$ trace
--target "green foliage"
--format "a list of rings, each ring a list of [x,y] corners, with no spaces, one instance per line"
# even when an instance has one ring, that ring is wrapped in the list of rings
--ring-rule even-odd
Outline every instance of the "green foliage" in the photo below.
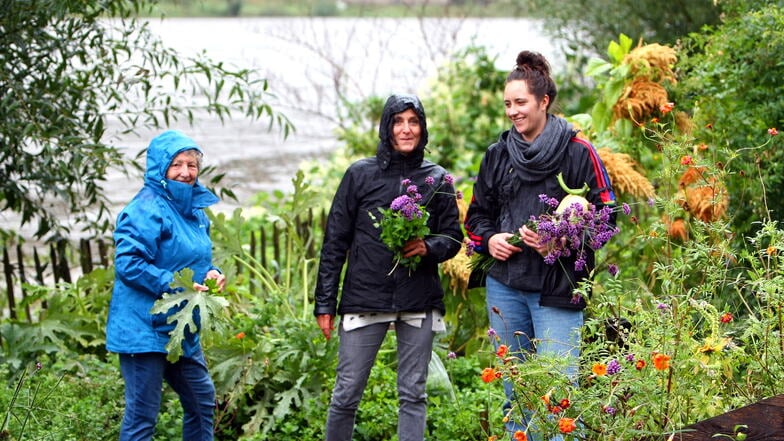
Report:
[[[487,48],[476,46],[470,46],[453,55],[448,63],[440,68],[435,78],[431,80],[428,92],[421,97],[428,118],[429,145],[427,154],[428,158],[453,172],[458,177],[476,176],[484,152],[506,127],[507,121],[502,100],[505,80],[505,74],[495,67],[496,59],[487,53]]]
[[[9,381],[0,388],[0,432],[7,430],[5,435],[17,440],[54,439],[67,441],[92,440],[96,441],[117,439],[119,432],[119,423],[122,417],[122,381],[117,381],[120,369],[113,363],[108,363],[93,356],[70,354],[76,363],[60,360],[56,357],[46,357],[24,369],[9,370],[7,365],[0,365],[0,377]],[[168,410],[170,406],[165,404],[163,409]]]
[[[170,339],[166,346],[168,360],[173,363],[179,359],[183,352],[182,344],[188,333],[214,331],[220,327],[224,309],[228,304],[228,300],[220,296],[215,280],[204,281],[209,289],[205,291],[194,290],[193,272],[189,267],[175,273],[171,288],[175,291],[171,293],[164,293],[161,298],[155,301],[150,313],[155,314],[165,314],[175,310],[167,319],[167,324],[175,323],[174,329],[169,333]],[[197,318],[200,323],[195,323]]]
[[[621,34],[629,35],[635,40],[640,39],[659,42],[663,44],[671,44],[692,32],[698,32],[703,26],[719,23],[721,7],[724,3],[707,0],[692,1],[679,3],[676,7],[664,7],[660,1],[650,0],[597,1],[571,0],[556,3],[540,0],[534,0],[532,4],[532,11],[539,16],[545,17],[545,27],[557,38],[567,42],[575,52],[587,52],[600,53],[604,50],[606,43]]]
[[[75,351],[102,354],[105,340],[104,328],[114,274],[113,269],[98,269],[81,277],[73,284],[62,283],[55,288],[40,286],[26,285],[27,297],[17,310],[40,310],[40,315],[28,317],[22,316],[15,320],[6,319],[0,322],[0,349],[0,363],[6,363],[15,369],[20,369],[23,365],[31,363],[45,354],[52,354],[62,351]],[[41,310],[40,303],[45,303],[47,307]]]
[[[731,171],[727,185],[732,196],[731,203],[736,215],[733,225],[739,234],[749,233],[754,220],[769,217],[779,221],[784,220],[784,153],[780,136],[770,140],[767,129],[784,126],[784,98],[780,92],[781,79],[784,73],[784,13],[779,5],[772,4],[744,14],[730,17],[727,21],[709,32],[691,35],[684,43],[684,49],[678,64],[680,83],[675,92],[680,107],[692,114],[696,131],[695,136],[703,140],[711,149],[727,147],[733,155],[724,162]]]
[[[260,219],[245,219],[236,211],[231,219],[221,215],[213,217],[212,231],[214,247],[222,250],[223,267],[231,267],[238,262],[248,276],[231,284],[238,295],[231,307],[235,312],[231,323],[226,332],[205,339],[205,349],[221,403],[216,418],[219,439],[280,439],[269,435],[270,431],[303,413],[312,415],[336,362],[336,341],[325,342],[315,323],[312,313],[311,293],[315,278],[315,260],[312,256],[311,243],[319,238],[313,232],[300,230],[302,216],[309,214],[314,194],[301,172],[293,179],[294,193],[277,204],[267,203],[267,210],[262,216],[266,224],[278,223],[286,252],[284,262],[273,262],[270,268],[264,267],[249,251],[241,238],[249,226],[258,225]]]
[[[119,148],[111,143],[114,133],[107,132],[110,120],[119,122],[124,132],[132,132],[141,128],[162,128],[182,119],[193,124],[195,111],[204,111],[222,120],[238,113],[253,120],[268,119],[287,133],[291,126],[286,118],[273,110],[267,102],[267,83],[251,70],[233,68],[209,59],[203,54],[189,59],[166,47],[151,32],[146,22],[135,17],[149,11],[154,1],[111,0],[99,2],[26,1],[2,0],[0,4],[0,91],[0,142],[2,149],[0,160],[0,197],[4,210],[20,214],[21,225],[37,222],[36,237],[67,235],[70,230],[60,214],[63,210],[73,215],[68,220],[99,233],[109,230],[108,207],[102,183],[112,168],[123,170],[127,162]]]

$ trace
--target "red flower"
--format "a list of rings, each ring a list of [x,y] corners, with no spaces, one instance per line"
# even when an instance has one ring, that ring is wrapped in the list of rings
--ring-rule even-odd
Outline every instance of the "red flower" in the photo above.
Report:
[[[527,437],[526,433],[520,430],[519,430],[514,433],[514,440],[517,441],[527,441]]]
[[[481,374],[482,381],[486,383],[490,383],[491,382],[497,378],[498,374],[495,370],[495,369],[488,367],[483,370]]]
[[[725,324],[728,323],[732,322],[734,317],[733,316],[731,313],[727,312],[724,312],[720,317],[720,322]]]
[[[635,367],[638,371],[643,369],[646,365],[646,363],[644,360],[640,359],[636,361],[635,366]]]
[[[776,136],[778,133],[777,129],[774,127],[768,129],[768,133],[772,136]]]
[[[240,339],[241,339],[245,338],[246,334],[244,332],[240,332],[235,335],[235,338]]]
[[[563,409],[568,409],[570,406],[570,401],[567,399],[562,399],[559,404]]]
[[[688,155],[685,155],[681,157],[680,161],[681,165],[688,166],[686,165],[691,165],[693,162],[692,157]]]
[[[500,344],[496,353],[498,357],[503,358],[507,354],[508,350],[508,346],[503,344]]]
[[[675,105],[673,102],[668,102],[668,103],[661,105],[659,109],[662,114],[666,114],[670,112],[674,109]]]
[[[659,353],[653,354],[653,363],[656,370],[662,371],[667,369],[670,367],[669,362],[671,359],[671,357],[665,354]]]

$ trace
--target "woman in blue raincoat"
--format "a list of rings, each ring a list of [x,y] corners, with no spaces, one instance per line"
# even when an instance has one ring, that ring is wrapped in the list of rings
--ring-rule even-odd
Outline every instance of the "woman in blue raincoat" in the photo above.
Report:
[[[181,132],[169,130],[154,138],[148,147],[144,186],[118,216],[114,235],[115,245],[115,283],[108,316],[106,346],[108,350],[119,354],[121,371],[125,382],[125,412],[121,428],[120,440],[152,440],[160,406],[163,379],[178,393],[184,411],[183,426],[183,439],[191,441],[212,440],[215,391],[202,351],[198,332],[188,334],[183,342],[183,356],[173,363],[168,361],[165,347],[174,324],[167,324],[167,318],[176,311],[171,310],[166,314],[150,314],[154,302],[172,289],[173,274],[187,267],[194,271],[194,280],[215,279],[220,290],[225,284],[225,277],[212,264],[212,245],[209,233],[209,221],[203,209],[218,202],[219,198],[199,183],[198,176],[201,166],[202,150],[194,141]],[[207,290],[206,286],[194,282],[194,289]]]

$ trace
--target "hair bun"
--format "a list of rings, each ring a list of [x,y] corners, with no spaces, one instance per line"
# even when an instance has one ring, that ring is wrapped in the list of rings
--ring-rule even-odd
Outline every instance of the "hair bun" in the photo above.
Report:
[[[525,50],[520,52],[517,56],[516,63],[518,69],[529,69],[538,71],[547,76],[550,74],[550,66],[544,56],[539,53]]]

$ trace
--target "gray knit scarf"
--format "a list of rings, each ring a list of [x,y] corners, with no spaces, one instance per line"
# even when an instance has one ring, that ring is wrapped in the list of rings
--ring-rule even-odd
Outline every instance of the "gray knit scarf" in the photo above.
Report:
[[[563,118],[548,113],[546,125],[542,133],[531,143],[524,140],[514,127],[511,128],[507,144],[514,169],[521,181],[527,183],[540,181],[546,177],[554,174],[560,167],[565,150],[571,138],[578,132]]]

